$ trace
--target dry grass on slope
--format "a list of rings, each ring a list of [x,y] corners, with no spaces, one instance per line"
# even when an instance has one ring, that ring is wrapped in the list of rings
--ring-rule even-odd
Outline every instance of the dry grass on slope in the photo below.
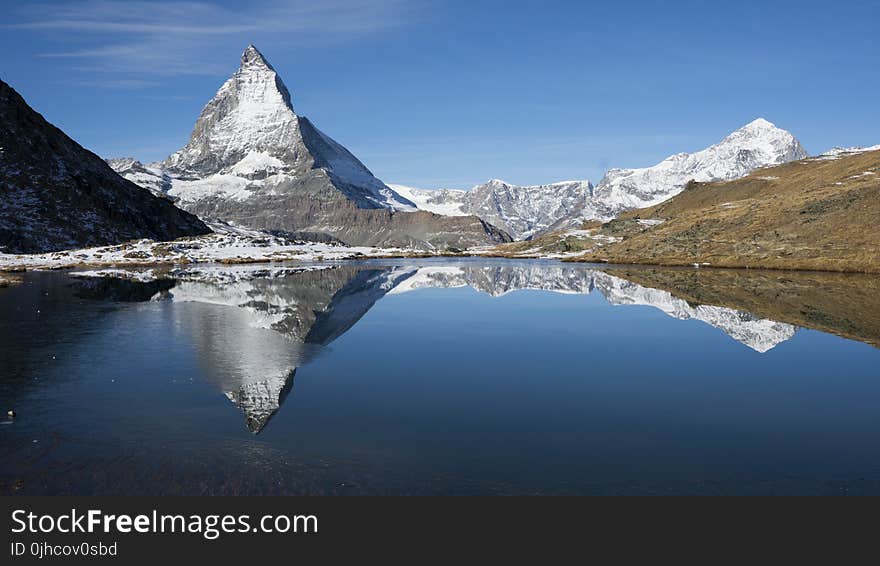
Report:
[[[865,272],[880,273],[880,150],[830,159],[813,158],[759,170],[744,178],[730,182],[691,183],[685,191],[670,200],[653,207],[631,211],[602,227],[600,233],[622,237],[620,241],[588,253],[578,260],[667,265],[709,264],[713,266]],[[663,220],[660,224],[647,227],[639,220]]]
[[[594,239],[601,227],[601,222],[595,221],[586,222],[580,230],[561,230],[540,235],[530,240],[518,241],[496,245],[490,253],[482,253],[483,256],[514,258],[535,258],[571,255],[592,250],[607,240],[601,237]]]

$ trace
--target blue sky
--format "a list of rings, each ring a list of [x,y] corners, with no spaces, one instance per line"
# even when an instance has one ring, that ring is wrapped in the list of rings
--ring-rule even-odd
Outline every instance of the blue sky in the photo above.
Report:
[[[131,155],[146,161],[161,159],[185,143],[199,111],[238,64],[239,53],[252,41],[280,73],[292,94],[295,110],[348,147],[382,180],[428,187],[465,187],[496,177],[522,184],[589,178],[597,182],[606,168],[648,166],[672,153],[700,149],[760,115],[793,132],[812,154],[836,145],[880,144],[880,41],[877,36],[880,2],[581,2],[409,1],[369,2],[364,0],[191,2],[88,1],[16,3],[2,10],[0,77],[19,91],[32,106],[82,144],[103,156]]]

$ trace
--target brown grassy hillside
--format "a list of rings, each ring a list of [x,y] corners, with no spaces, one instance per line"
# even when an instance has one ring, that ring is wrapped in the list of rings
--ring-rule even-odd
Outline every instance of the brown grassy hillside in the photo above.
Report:
[[[587,253],[578,260],[667,265],[708,264],[721,267],[752,267],[880,273],[880,150],[828,159],[812,158],[756,171],[744,178],[728,182],[692,183],[678,196],[653,207],[631,211],[604,225],[597,233],[623,239]],[[663,220],[659,225],[645,226],[640,220]]]

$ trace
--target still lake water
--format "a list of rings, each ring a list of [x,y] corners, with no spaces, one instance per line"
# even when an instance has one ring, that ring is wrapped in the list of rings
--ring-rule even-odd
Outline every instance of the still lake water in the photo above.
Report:
[[[334,264],[193,267],[160,274],[138,272],[138,279],[28,272],[22,285],[0,290],[0,406],[17,411],[15,419],[0,417],[0,492],[24,494],[599,494],[880,493],[880,308],[877,277],[604,267],[535,261],[479,260],[420,260]]]

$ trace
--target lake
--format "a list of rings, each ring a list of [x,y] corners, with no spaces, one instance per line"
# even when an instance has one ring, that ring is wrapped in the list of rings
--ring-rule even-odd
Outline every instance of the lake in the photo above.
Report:
[[[542,261],[428,259],[334,263],[183,267],[135,271],[26,273],[23,283],[0,291],[0,408],[17,412],[15,418],[0,417],[0,491],[9,494],[880,494],[880,285],[877,277],[837,274],[603,266]]]

